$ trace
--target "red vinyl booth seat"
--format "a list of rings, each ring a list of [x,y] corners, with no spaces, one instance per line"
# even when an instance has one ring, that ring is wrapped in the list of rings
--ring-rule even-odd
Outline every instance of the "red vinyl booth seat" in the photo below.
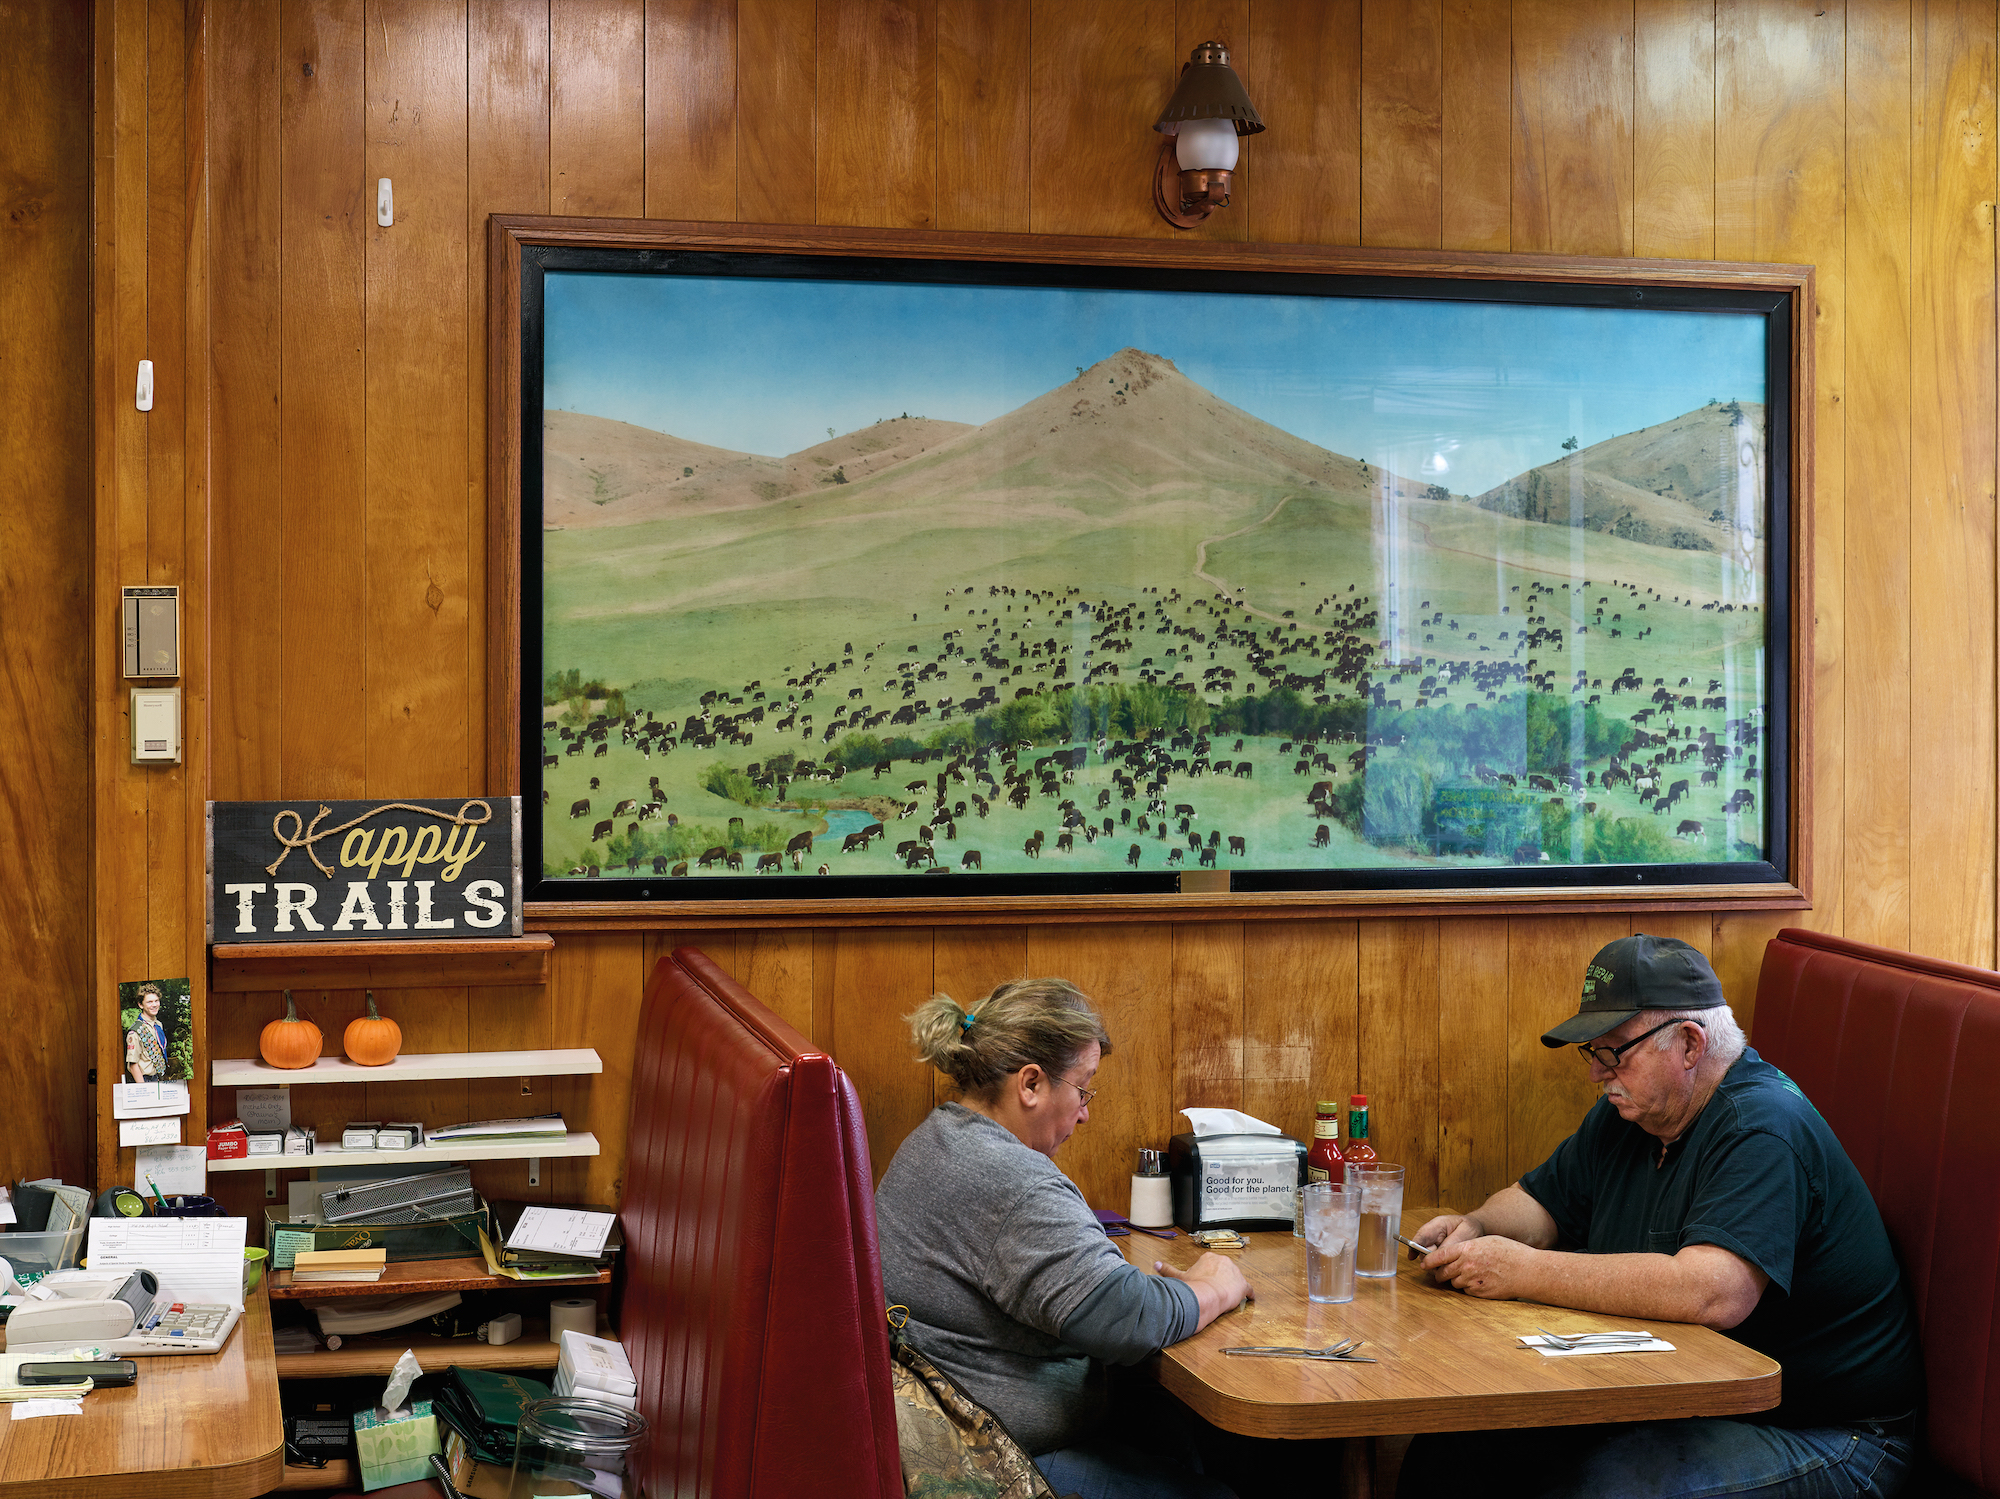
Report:
[[[621,1213],[628,1243],[620,1332],[640,1386],[640,1409],[653,1428],[645,1483],[650,1499],[789,1499],[801,1495],[902,1499],[867,1136],[856,1091],[837,1065],[696,950],[683,948],[660,960],[649,980],[636,1041],[628,1163]]]
[[[1927,1438],[1932,1461],[1987,1493],[2000,1493],[2000,1205],[2000,974],[1788,928],[1769,943],[1762,964],[1751,1040],[1757,1051],[1795,1081],[1834,1130],[1875,1198],[1910,1286],[1920,1327],[1928,1390]]]

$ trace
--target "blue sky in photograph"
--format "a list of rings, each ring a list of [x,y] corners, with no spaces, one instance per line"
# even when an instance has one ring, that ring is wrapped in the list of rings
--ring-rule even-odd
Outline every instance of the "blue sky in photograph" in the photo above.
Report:
[[[1170,359],[1185,376],[1256,417],[1330,450],[1474,494],[1558,456],[1570,436],[1584,446],[1675,417],[1715,399],[1763,402],[1763,321],[1751,315],[1139,291],[1087,291],[550,272],[545,279],[545,407],[599,415],[723,448],[779,456],[901,413],[979,424],[1012,410],[1129,345]]]

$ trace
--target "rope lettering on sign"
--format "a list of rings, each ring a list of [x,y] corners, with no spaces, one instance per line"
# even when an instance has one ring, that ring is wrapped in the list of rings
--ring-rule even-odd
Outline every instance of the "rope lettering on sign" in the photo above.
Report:
[[[332,810],[322,803],[310,825],[306,823],[300,813],[289,808],[279,811],[272,820],[272,833],[282,848],[276,860],[265,867],[267,874],[275,875],[294,848],[303,848],[324,877],[333,878],[334,868],[322,861],[313,845],[361,824],[381,813],[402,810],[462,827],[478,827],[491,820],[492,812],[489,804],[483,800],[471,799],[464,802],[456,814],[402,802],[381,804],[335,827],[321,829],[320,824]],[[292,818],[292,831],[288,834],[282,826],[286,817]]]

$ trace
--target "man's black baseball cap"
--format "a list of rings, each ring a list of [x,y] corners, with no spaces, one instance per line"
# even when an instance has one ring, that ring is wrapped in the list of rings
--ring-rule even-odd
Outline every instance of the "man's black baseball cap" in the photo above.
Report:
[[[1720,985],[1708,961],[1698,950],[1676,939],[1638,934],[1609,943],[1594,956],[1585,970],[1579,1013],[1541,1036],[1544,1046],[1552,1048],[1595,1040],[1646,1009],[1680,1011],[1723,1007],[1727,1004]]]

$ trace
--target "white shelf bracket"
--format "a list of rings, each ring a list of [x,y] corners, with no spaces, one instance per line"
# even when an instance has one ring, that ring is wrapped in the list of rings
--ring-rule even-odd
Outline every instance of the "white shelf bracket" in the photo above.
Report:
[[[542,1162],[540,1157],[529,1157],[528,1162],[528,1179],[529,1185],[538,1187],[540,1183],[541,1166]]]

